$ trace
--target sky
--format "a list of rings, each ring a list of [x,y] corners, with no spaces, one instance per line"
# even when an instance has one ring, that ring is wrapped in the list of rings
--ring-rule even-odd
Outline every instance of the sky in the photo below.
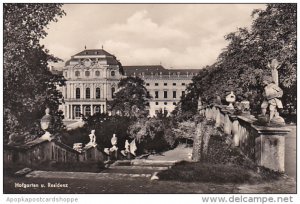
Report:
[[[90,49],[103,49],[116,56],[119,61],[124,65],[156,65],[160,64],[167,68],[178,68],[182,69],[193,68],[199,69],[207,65],[213,64],[216,60],[218,56],[228,43],[223,37],[229,33],[237,31],[240,27],[250,27],[253,20],[251,14],[254,9],[265,9],[265,4],[65,4],[62,9],[66,12],[66,16],[60,18],[58,22],[54,22],[49,24],[46,30],[48,36],[40,41],[53,55],[66,61],[85,48]],[[53,65],[56,67],[62,67],[63,63]]]

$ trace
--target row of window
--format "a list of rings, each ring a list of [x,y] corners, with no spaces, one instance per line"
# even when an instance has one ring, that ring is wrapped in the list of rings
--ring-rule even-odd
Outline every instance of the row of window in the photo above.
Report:
[[[75,75],[76,77],[80,77],[80,73],[82,72],[79,71],[75,71]],[[89,77],[90,75],[90,71],[86,71],[84,72],[86,77]],[[115,71],[111,71],[110,74],[110,76],[114,77],[116,75]],[[95,75],[98,76],[100,76],[100,71],[95,71]],[[65,72],[65,77],[69,77],[67,75],[67,72]]]
[[[90,99],[91,97],[91,95],[90,88],[86,88],[85,93],[85,97],[86,99]],[[96,88],[95,93],[95,97],[96,99],[100,99],[101,95],[100,88]],[[76,99],[80,99],[80,88],[76,88],[75,93],[75,97]],[[115,90],[115,89],[113,86],[111,89],[111,97],[114,98]]]
[[[159,105],[159,102],[155,102],[155,105]],[[168,102],[164,102],[164,105],[168,105]],[[176,105],[176,102],[171,103],[174,105]]]
[[[155,91],[155,95],[154,96],[155,98],[159,98],[159,91]],[[172,94],[173,94],[173,98],[177,98],[177,91],[173,91]],[[168,98],[168,91],[164,91],[163,94],[164,92],[164,98]],[[181,96],[184,96],[185,95],[185,91],[182,91]],[[148,96],[150,94],[148,91]]]
[[[178,85],[176,83],[172,83],[173,87],[174,86]],[[185,83],[181,83],[182,86],[185,86],[187,84]],[[156,83],[153,85],[158,86],[159,86],[159,83]],[[146,86],[150,86],[150,83],[146,83]],[[168,84],[169,83],[164,83],[164,86],[167,86]]]
[[[74,109],[74,114],[76,118],[79,118],[81,114],[81,108],[78,104],[78,106],[75,106]],[[90,106],[86,106],[85,108],[84,106],[84,113],[82,113],[86,116],[91,115],[91,108]],[[94,113],[97,113],[101,111],[101,107],[99,106],[95,106],[94,109]]]

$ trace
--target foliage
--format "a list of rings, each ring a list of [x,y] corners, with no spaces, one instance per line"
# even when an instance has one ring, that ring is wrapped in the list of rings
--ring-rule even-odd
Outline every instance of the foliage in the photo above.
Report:
[[[249,100],[252,110],[256,113],[260,112],[260,105],[263,99],[262,94],[263,90],[262,79],[263,75],[271,75],[271,71],[267,66],[270,61],[275,58],[282,63],[279,69],[279,86],[285,91],[282,100],[286,108],[296,109],[296,35],[296,4],[267,4],[266,10],[256,10],[252,13],[254,18],[251,29],[239,28],[238,31],[228,34],[225,38],[229,43],[219,56],[217,62],[200,70],[199,74],[192,79],[192,83],[187,88],[187,94],[181,101],[181,111],[196,113],[197,109],[197,100],[200,95],[203,103],[210,104],[214,102],[218,94],[223,100],[229,91],[233,90],[239,101],[244,100]]]
[[[170,118],[166,117],[161,113],[159,117],[147,118],[140,118],[134,123],[130,126],[128,130],[128,134],[133,138],[137,140],[138,145],[138,149],[140,152],[147,151],[153,151],[160,152],[174,146],[176,139],[172,131],[172,124]]]
[[[4,4],[4,32],[3,30],[4,40],[3,44],[4,64],[3,75],[4,81],[3,85],[4,97],[4,141],[8,143],[8,138],[11,134],[11,139],[18,137],[27,137],[16,140],[25,141],[33,136],[41,133],[39,121],[44,114],[46,106],[50,108],[54,124],[51,128],[54,130],[59,130],[63,127],[62,122],[62,113],[58,111],[58,106],[62,97],[60,93],[56,89],[56,85],[64,85],[64,79],[51,74],[47,67],[49,61],[57,61],[58,59],[48,54],[48,50],[39,44],[39,40],[47,35],[45,29],[47,24],[52,21],[56,22],[58,17],[62,17],[65,13],[61,8],[62,4]]]
[[[148,114],[146,110],[150,96],[147,92],[147,90],[144,85],[144,81],[141,79],[137,77],[129,77],[121,79],[118,85],[118,91],[116,92],[114,100],[110,102],[109,103],[110,110],[123,116],[133,117],[137,117],[144,116]]]
[[[195,122],[189,120],[187,121],[181,122],[177,124],[177,127],[174,127],[172,130],[174,134],[176,137],[177,138],[182,140],[183,139],[189,139],[189,140],[193,139],[193,135],[194,137],[196,127],[195,126]]]
[[[101,113],[97,113],[84,119],[85,123],[84,127],[72,130],[64,131],[61,138],[62,142],[72,147],[74,143],[81,143],[86,144],[90,141],[89,136],[91,130],[95,130],[96,139],[96,143],[102,148],[108,148],[112,147],[111,142],[112,134],[116,134],[118,141],[117,145],[120,149],[124,149],[125,144],[125,140],[128,139],[131,141],[127,132],[128,127],[134,122],[127,117],[115,115],[116,116],[110,116],[107,114]]]

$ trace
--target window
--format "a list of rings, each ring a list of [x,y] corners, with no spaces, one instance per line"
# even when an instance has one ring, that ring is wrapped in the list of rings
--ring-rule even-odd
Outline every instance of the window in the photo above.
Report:
[[[99,113],[100,111],[100,106],[95,106],[95,113]]]
[[[181,84],[184,86],[187,84],[183,83]]]
[[[86,88],[86,98],[89,99],[90,97],[90,88]]]
[[[156,102],[155,101],[155,105],[158,105],[160,103]]]
[[[80,76],[80,71],[75,71],[75,76],[78,77]]]
[[[155,86],[158,86],[158,83],[155,83]]]
[[[76,99],[79,99],[80,97],[80,88],[76,88]]]
[[[91,107],[90,106],[86,106],[85,109],[85,114],[86,116],[91,115]]]
[[[182,91],[182,97],[186,96],[185,95],[185,91]]]
[[[167,86],[167,83],[164,83],[164,86]]]
[[[148,90],[147,92],[147,96],[150,96],[150,92]]]
[[[173,86],[176,86],[176,83],[173,83]]]
[[[173,91],[173,98],[176,98],[176,91]]]
[[[100,76],[100,71],[96,71],[95,74],[96,76]]]
[[[67,72],[65,72],[65,77],[67,77]]]
[[[168,92],[166,91],[164,91],[164,98],[168,98]]]
[[[100,88],[96,88],[96,99],[100,99]]]
[[[173,102],[173,105],[176,105],[176,102]]]
[[[167,102],[164,102],[164,105],[167,105]]]
[[[155,91],[155,98],[159,98],[159,92],[157,91]]]
[[[115,76],[115,71],[111,71],[111,76]]]
[[[111,97],[114,98],[115,92],[115,88],[113,86],[111,89],[111,95],[112,93]]]
[[[85,71],[85,75],[86,77],[90,76],[90,72],[89,71]]]
[[[80,106],[75,106],[75,117],[78,118],[80,117],[81,113]]]
[[[146,86],[149,86],[151,84],[147,83],[146,82]]]

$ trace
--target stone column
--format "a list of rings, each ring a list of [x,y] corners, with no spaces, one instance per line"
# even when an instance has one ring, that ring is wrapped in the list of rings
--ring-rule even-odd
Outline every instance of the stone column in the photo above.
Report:
[[[71,108],[70,114],[71,113],[70,119],[74,119],[74,113],[73,115],[74,111],[73,109],[74,109],[73,105],[70,106]]]
[[[257,164],[275,171],[284,172],[285,170],[284,162],[285,160],[285,135],[289,133],[290,131],[291,130],[285,127],[274,127],[258,126],[252,125],[252,126],[257,132],[258,136],[255,140],[255,159]]]
[[[73,98],[73,94],[72,93],[73,89],[72,88],[71,83],[68,84],[69,90],[69,96],[68,96],[71,100]]]
[[[80,91],[81,89],[80,94],[80,98],[83,99],[84,97],[84,88],[83,83],[80,83]]]
[[[66,118],[67,120],[68,118],[68,114],[69,116],[68,111],[69,106],[67,105],[63,106],[66,108],[64,108],[65,112],[64,110],[64,115]]]

